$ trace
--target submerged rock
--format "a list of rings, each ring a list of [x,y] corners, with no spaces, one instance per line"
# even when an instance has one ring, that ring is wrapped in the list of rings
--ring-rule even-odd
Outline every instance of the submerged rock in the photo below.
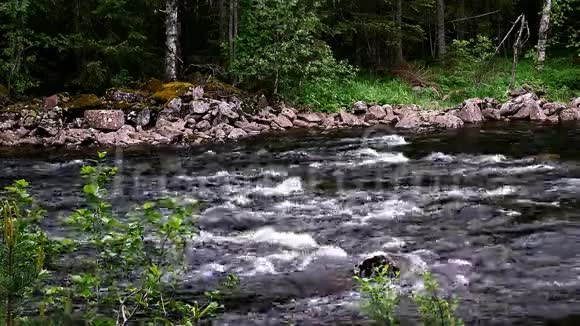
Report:
[[[397,276],[400,271],[400,269],[394,262],[391,258],[383,254],[376,254],[367,257],[354,268],[354,274],[359,277],[368,278],[373,277],[376,273],[377,269],[380,269],[386,267],[388,268],[388,276],[393,278]]]

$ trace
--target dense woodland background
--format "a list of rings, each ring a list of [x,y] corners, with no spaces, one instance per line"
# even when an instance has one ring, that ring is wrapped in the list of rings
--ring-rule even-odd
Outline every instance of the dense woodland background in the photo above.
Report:
[[[523,73],[525,81],[561,91],[565,87],[564,97],[580,89],[578,63],[580,43],[580,0],[261,0],[0,0],[0,84],[12,98],[23,95],[45,95],[63,91],[100,93],[110,87],[135,86],[149,78],[191,80],[196,76],[212,76],[247,90],[274,94],[306,104],[324,106],[323,101],[339,104],[344,101],[340,96],[342,84],[356,82],[350,89],[367,88],[351,96],[377,96],[369,93],[400,86],[398,82],[425,89],[432,98],[441,99],[472,95],[466,89],[476,84],[485,91],[484,76],[500,70],[504,90],[520,28],[518,17],[525,15],[528,27],[522,36],[523,44],[518,55],[531,66],[536,66],[538,41],[542,33],[540,23],[543,9],[549,4],[551,19],[544,32],[547,37],[547,75],[534,79],[532,70]],[[563,84],[550,84],[563,79]]]

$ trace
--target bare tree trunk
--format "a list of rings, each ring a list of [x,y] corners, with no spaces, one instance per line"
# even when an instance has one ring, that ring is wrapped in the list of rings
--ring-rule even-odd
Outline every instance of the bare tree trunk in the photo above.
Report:
[[[519,32],[515,41],[513,50],[514,52],[512,72],[509,88],[510,90],[515,84],[516,75],[519,61],[519,53],[524,44],[526,43],[529,37],[529,33],[528,24],[525,15],[522,14],[518,20],[522,19]]]
[[[225,0],[219,0],[219,5],[218,3],[219,11],[219,39],[220,45],[227,41],[227,37],[226,27],[227,25],[227,16]]]
[[[403,44],[402,40],[403,36],[402,29],[402,13],[403,9],[402,4],[402,0],[397,0],[396,2],[395,15],[395,19],[397,30],[396,52],[395,56],[396,64],[400,64],[404,62],[403,48]]]
[[[546,47],[548,35],[548,31],[550,26],[551,11],[552,1],[550,0],[544,0],[544,5],[543,9],[540,23],[537,50],[538,51],[537,56],[537,69],[542,70],[544,66],[546,55]]]
[[[166,78],[171,81],[175,81],[177,79],[179,62],[179,41],[180,37],[179,10],[179,5],[178,0],[166,0],[166,18],[165,22],[166,34],[166,46],[165,69]]]
[[[446,53],[445,27],[445,0],[437,0],[437,31],[438,53],[438,59],[441,60],[445,57]]]
[[[457,37],[460,41],[461,40],[465,39],[465,24],[463,20],[457,22]],[[461,19],[465,18],[465,0],[458,0],[458,10],[457,19]]]

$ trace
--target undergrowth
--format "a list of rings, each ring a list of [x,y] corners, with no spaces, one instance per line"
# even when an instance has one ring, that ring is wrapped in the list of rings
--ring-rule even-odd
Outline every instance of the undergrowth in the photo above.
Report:
[[[507,99],[507,92],[510,79],[512,62],[508,59],[498,59],[479,65],[450,63],[446,66],[429,67],[429,85],[414,87],[395,76],[378,76],[360,72],[357,77],[351,80],[335,80],[322,84],[305,84],[299,93],[287,96],[294,99],[295,104],[305,106],[317,111],[331,112],[336,111],[341,107],[350,107],[354,101],[363,101],[380,104],[416,104],[426,108],[441,108],[454,107],[466,99],[478,97],[491,97],[501,101]],[[569,57],[561,57],[550,60],[543,71],[539,72],[535,69],[535,63],[530,59],[525,59],[520,62],[517,72],[515,87],[530,86],[538,92],[547,94],[544,97],[552,101],[568,102],[571,98],[580,94],[580,66],[574,65]]]

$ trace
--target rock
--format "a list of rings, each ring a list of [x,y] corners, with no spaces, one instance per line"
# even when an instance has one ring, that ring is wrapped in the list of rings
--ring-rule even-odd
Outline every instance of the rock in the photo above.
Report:
[[[518,88],[514,89],[509,92],[509,96],[514,97],[512,98],[518,97],[524,95],[528,93],[528,90],[527,90],[523,88]]]
[[[195,129],[196,127],[197,121],[192,117],[187,117],[185,121],[186,121],[186,127],[191,129]]]
[[[190,104],[191,112],[193,112],[195,114],[203,115],[209,112],[210,108],[210,106],[208,103],[204,102],[196,101],[192,101]]]
[[[365,121],[373,121],[383,120],[387,115],[387,113],[384,108],[380,106],[374,105],[369,108],[364,118]]]
[[[147,108],[143,109],[137,113],[136,117],[135,122],[138,127],[144,127],[148,125],[151,121],[151,111]]]
[[[549,116],[547,118],[547,122],[554,123],[559,123],[560,120],[559,115],[555,115],[557,114]]]
[[[268,107],[269,107],[269,103],[266,97],[267,96],[261,95],[258,100],[257,103],[257,110],[262,110]]]
[[[315,113],[308,113],[304,114],[300,114],[298,115],[298,119],[300,119],[310,123],[318,123],[322,122],[323,119],[322,118],[319,114]]]
[[[359,101],[354,103],[352,109],[355,114],[361,114],[366,112],[368,108],[368,104],[362,101]]]
[[[354,270],[354,274],[359,277],[369,278],[375,275],[377,269],[383,268],[387,267],[387,275],[392,278],[395,278],[400,271],[399,267],[397,267],[393,260],[389,257],[385,255],[381,254],[375,254],[365,258],[362,262],[355,266]]]
[[[415,113],[419,111],[419,109],[417,106],[413,105],[407,105],[403,106],[399,106],[393,109],[394,113],[398,116],[399,116],[399,119],[403,116],[410,113]]]
[[[530,118],[531,106],[534,105],[538,106],[535,102],[527,102],[519,105],[519,110],[509,118],[519,120],[529,119]]]
[[[398,121],[398,117],[397,116],[394,112],[394,110],[391,105],[384,105],[383,108],[384,109],[386,114],[384,118],[383,119],[384,122],[389,124],[394,122]]]
[[[234,120],[239,118],[239,114],[235,112],[231,106],[227,103],[223,102],[218,106],[219,110],[219,113],[224,116],[230,119]]]
[[[421,125],[421,117],[419,113],[420,112],[407,112],[409,113],[403,115],[399,117],[399,121],[395,126],[395,128],[406,129],[415,129],[420,127]]]
[[[234,139],[234,140],[242,138],[249,136],[248,135],[245,131],[239,128],[235,128],[229,133],[228,138],[230,139]]]
[[[283,108],[281,112],[282,115],[286,116],[289,120],[294,121],[292,120],[296,119],[296,114],[293,109],[287,108]]]
[[[464,126],[464,121],[458,117],[450,114],[445,114],[443,115],[438,115],[431,118],[430,121],[432,124],[439,128],[450,129],[454,129],[459,128]]]
[[[106,130],[110,130],[115,131],[121,128],[125,123],[125,117],[123,111],[119,110],[86,110],[84,115],[85,120],[90,127],[95,129]]]
[[[278,126],[282,128],[289,128],[293,127],[293,123],[285,116],[283,115],[279,115],[275,117],[271,120]]]
[[[62,111],[58,106],[52,110],[43,112],[39,119],[40,119],[38,124],[37,129],[51,136],[56,136],[63,127],[64,126],[63,122]]]
[[[83,94],[76,96],[72,97],[71,101],[67,102],[65,107],[68,111],[73,110],[81,110],[99,107],[102,105],[102,101],[94,94]]]
[[[571,121],[580,120],[580,111],[577,109],[571,108],[567,108],[560,112],[559,117],[561,121]]]
[[[204,94],[204,90],[203,87],[199,86],[196,87],[192,89],[194,90],[191,91],[191,95],[194,100],[203,98]]]
[[[177,115],[179,115],[182,106],[182,102],[181,98],[177,97],[169,101],[163,111],[169,110],[171,112]]]
[[[547,120],[547,116],[544,113],[541,107],[535,102],[529,106],[530,110],[529,117],[531,121],[538,121],[542,122]]]
[[[97,141],[99,145],[104,146],[110,147],[111,146],[115,146],[117,143],[117,136],[116,132],[109,132],[107,133],[98,133],[95,135],[96,141]]]
[[[58,106],[58,104],[59,100],[57,95],[53,95],[43,99],[43,110],[51,110]]]
[[[64,137],[61,144],[67,144],[79,146],[80,145],[87,145],[95,142],[96,140],[95,136],[92,129],[83,129],[75,128],[73,129],[69,129],[62,133],[59,137]]]
[[[176,128],[172,126],[162,126],[161,128],[157,128],[156,132],[160,135],[170,140],[171,144],[177,142],[182,135],[183,131]]]
[[[4,131],[13,129],[17,124],[17,122],[13,120],[7,120],[3,122],[0,122],[0,131]]]
[[[236,121],[234,124],[235,126],[244,130],[245,132],[250,133],[259,133],[263,131],[265,131],[269,129],[267,126],[259,124],[255,122],[250,122],[243,120],[245,121]]]
[[[336,124],[335,119],[336,114],[330,114],[326,115],[322,122],[322,126],[327,129],[329,129],[335,127]]]
[[[498,110],[493,108],[489,108],[489,107],[482,110],[482,114],[484,118],[490,120],[494,120],[498,121],[502,119],[501,117],[500,110]]]
[[[564,103],[554,102],[548,102],[543,105],[543,109],[546,115],[558,115],[562,110],[566,109],[566,105]]]
[[[222,130],[224,131],[226,135],[228,135],[235,129],[236,129],[235,127],[225,123],[222,123],[218,125],[214,127],[213,126],[211,133],[214,133],[218,131],[218,130]]]
[[[131,103],[140,102],[145,98],[144,94],[138,91],[123,89],[112,89],[107,92],[107,95],[109,99],[114,101]]]
[[[193,87],[192,83],[180,82],[174,82],[160,85],[155,85],[154,93],[151,96],[152,99],[160,103],[165,103],[173,99],[184,95],[188,92],[190,92]]]
[[[207,131],[211,129],[211,123],[207,120],[203,120],[199,122],[198,122],[196,126],[196,129],[199,131]]]
[[[0,133],[0,144],[4,145],[5,146],[11,146],[18,141],[19,137],[12,131],[6,131]]]
[[[570,108],[575,108],[580,109],[580,97],[576,97],[578,98],[573,99],[570,104],[569,107]]]
[[[339,114],[341,119],[344,124],[351,127],[358,126],[362,125],[362,121],[352,114],[347,112],[343,109],[342,108]]]
[[[464,103],[463,108],[457,113],[457,117],[458,117],[466,123],[478,123],[484,121],[483,116],[481,111],[477,103],[473,100],[469,100]]]
[[[224,130],[218,129],[220,130],[216,130],[214,135],[216,139],[221,140],[225,138],[226,138],[226,134]]]
[[[294,121],[294,126],[300,128],[306,128],[311,124],[303,120],[298,119]]]

